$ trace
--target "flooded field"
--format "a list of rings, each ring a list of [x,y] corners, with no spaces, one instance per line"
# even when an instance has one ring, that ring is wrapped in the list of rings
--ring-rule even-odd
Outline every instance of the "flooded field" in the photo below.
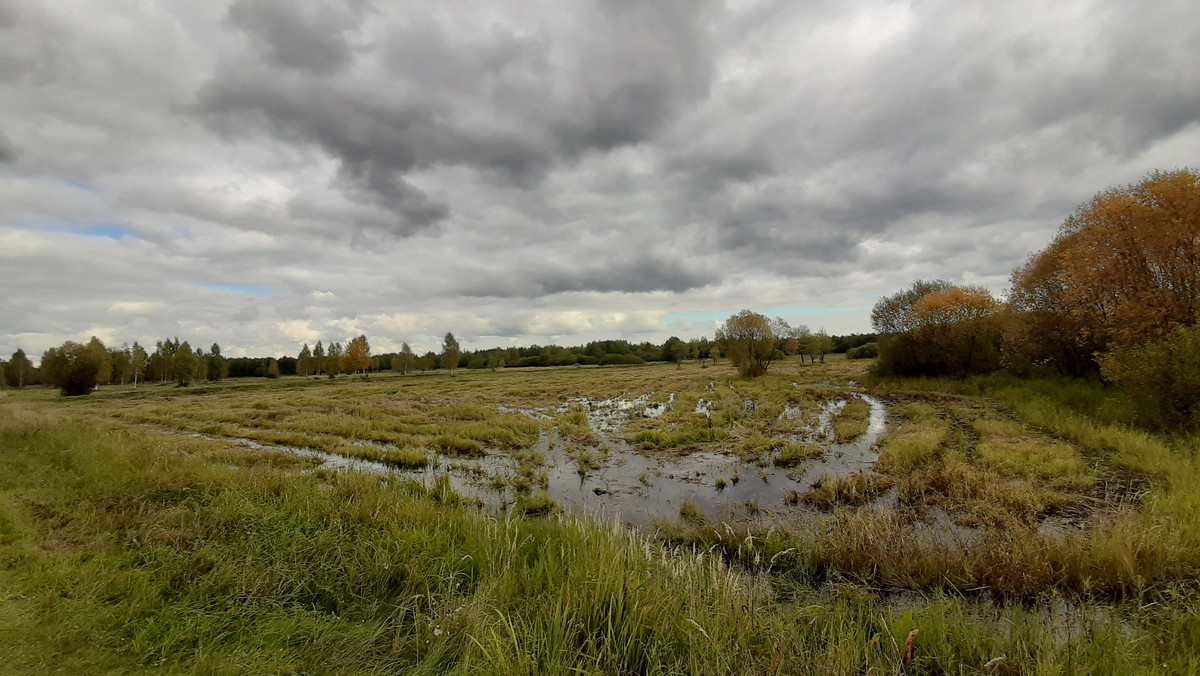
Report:
[[[714,523],[799,530],[819,538],[846,529],[847,520],[895,537],[921,540],[919,545],[961,549],[998,532],[1031,532],[1054,541],[1071,536],[1140,500],[1137,482],[1098,461],[1088,450],[1040,432],[990,400],[865,390],[862,365],[845,363],[789,365],[758,379],[740,379],[729,367],[588,368],[462,373],[458,376],[377,377],[366,380],[295,379],[261,387],[155,388],[69,402],[82,411],[137,426],[231,442],[238,448],[301,456],[313,474],[355,469],[428,487],[443,481],[466,501],[488,511],[577,512],[644,527]]]
[[[648,404],[650,395],[594,401],[579,397],[553,410],[563,413],[573,406],[582,408],[599,443],[570,451],[568,443],[551,424],[541,428],[537,442],[529,449],[540,461],[540,470],[523,473],[522,456],[488,448],[482,457],[465,460],[432,452],[425,466],[410,468],[307,448],[268,445],[242,438],[237,442],[251,449],[280,450],[323,461],[315,470],[353,470],[420,480],[429,486],[444,473],[457,493],[492,507],[505,508],[534,486],[542,490],[560,506],[602,517],[616,517],[629,524],[651,524],[654,518],[674,518],[686,503],[710,517],[720,519],[755,519],[793,508],[788,497],[804,493],[819,482],[869,471],[878,458],[877,442],[886,429],[886,405],[877,398],[857,393],[851,395],[869,404],[867,429],[853,439],[838,443],[832,421],[849,400],[831,400],[822,405],[814,423],[780,440],[812,446],[820,451],[799,464],[777,465],[777,453],[768,453],[757,462],[747,462],[718,448],[679,454],[646,453],[626,441],[620,430],[631,416],[653,419],[661,417],[673,404],[673,394],[663,404]],[[534,420],[553,421],[554,417],[543,410],[523,409],[515,411]],[[800,409],[788,407],[780,416],[794,419]],[[522,476],[529,476],[522,492]],[[384,455],[390,448],[376,447]],[[514,412],[501,405],[501,412]]]

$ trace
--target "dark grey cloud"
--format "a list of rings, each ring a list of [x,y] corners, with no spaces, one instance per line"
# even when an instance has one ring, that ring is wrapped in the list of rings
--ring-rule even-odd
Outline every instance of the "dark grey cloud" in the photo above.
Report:
[[[513,275],[510,268],[468,272],[463,280],[454,287],[457,292],[467,296],[502,298],[534,298],[572,292],[624,293],[683,292],[713,283],[720,279],[719,271],[711,269],[685,256],[669,256],[652,252],[633,251],[606,256],[604,260],[530,261],[520,267],[521,275]]]
[[[238,0],[229,8],[228,17],[230,23],[243,31],[253,42],[264,58],[273,64],[325,74],[338,70],[351,62],[353,51],[348,34],[359,27],[364,17],[365,2],[325,2],[302,0]]]
[[[267,132],[287,141],[318,145],[339,163],[338,184],[351,199],[371,201],[397,218],[392,230],[404,236],[449,217],[452,208],[415,185],[409,174],[438,165],[467,165],[521,188],[531,186],[559,163],[574,161],[584,154],[646,142],[684,107],[706,93],[713,63],[705,32],[706,3],[582,3],[579,14],[560,25],[542,23],[528,35],[494,26],[472,39],[457,41],[453,26],[439,25],[435,19],[413,20],[406,15],[380,30],[379,45],[354,53],[349,46],[347,22],[306,20],[336,12],[311,3],[296,11],[289,2],[257,0],[233,6],[230,20],[267,46],[268,54],[239,52],[220,62],[210,81],[200,90],[195,108],[202,119],[234,138]],[[278,45],[292,45],[305,56],[291,56]],[[293,20],[274,21],[281,12]],[[274,68],[282,64],[305,72]],[[341,72],[353,61],[354,73]]]

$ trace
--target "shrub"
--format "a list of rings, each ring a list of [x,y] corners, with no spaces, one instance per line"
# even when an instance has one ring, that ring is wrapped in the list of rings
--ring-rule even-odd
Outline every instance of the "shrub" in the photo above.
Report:
[[[1200,399],[1196,393],[1200,391],[1200,326],[1181,327],[1164,339],[1141,344],[1115,348],[1100,358],[1102,376],[1127,390],[1137,404],[1140,422],[1149,426],[1165,428],[1171,426],[1200,427]]]
[[[872,341],[858,347],[850,348],[846,353],[847,359],[868,359],[875,358],[879,355],[878,344]]]

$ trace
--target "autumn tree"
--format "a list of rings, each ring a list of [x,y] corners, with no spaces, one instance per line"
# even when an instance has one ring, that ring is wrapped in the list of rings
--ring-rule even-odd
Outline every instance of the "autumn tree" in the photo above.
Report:
[[[1055,240],[1014,273],[1011,296],[1014,308],[1030,327],[1024,333],[1044,341],[1042,350],[1031,359],[1064,360],[1063,371],[1082,371],[1077,361],[1116,346],[1135,344],[1167,336],[1178,327],[1194,325],[1200,318],[1200,174],[1187,169],[1170,172],[1154,172],[1137,185],[1107,190],[1081,206],[1063,224]],[[1070,352],[1052,349],[1060,343]]]
[[[280,376],[280,371],[278,363],[276,359],[272,358],[269,361],[266,371],[266,377],[270,379],[278,379]]]
[[[974,286],[955,286],[918,281],[910,289],[879,300],[871,316],[882,318],[874,327],[879,334],[880,358],[875,367],[879,373],[890,375],[962,375],[996,370],[1000,367],[1001,313],[1003,306],[985,288]]]
[[[726,355],[741,374],[748,376],[759,376],[766,372],[770,364],[780,354],[776,343],[781,343],[790,335],[791,329],[780,317],[772,320],[760,314],[747,310],[743,310],[730,317],[716,333],[716,343],[721,353]]]
[[[453,376],[460,360],[461,353],[459,344],[451,332],[448,332],[444,338],[442,349],[441,362],[442,368],[449,370]]]
[[[365,335],[361,335],[353,339],[347,344],[345,360],[346,368],[350,370],[352,373],[365,372],[371,364],[370,347]]]

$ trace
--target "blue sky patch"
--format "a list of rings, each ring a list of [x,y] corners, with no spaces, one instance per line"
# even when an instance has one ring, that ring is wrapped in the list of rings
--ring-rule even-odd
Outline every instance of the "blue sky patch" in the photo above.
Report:
[[[104,222],[80,224],[57,221],[23,221],[12,226],[18,229],[37,232],[47,232],[94,237],[105,237],[118,240],[128,237],[137,237],[131,228],[125,224],[116,222]]]

